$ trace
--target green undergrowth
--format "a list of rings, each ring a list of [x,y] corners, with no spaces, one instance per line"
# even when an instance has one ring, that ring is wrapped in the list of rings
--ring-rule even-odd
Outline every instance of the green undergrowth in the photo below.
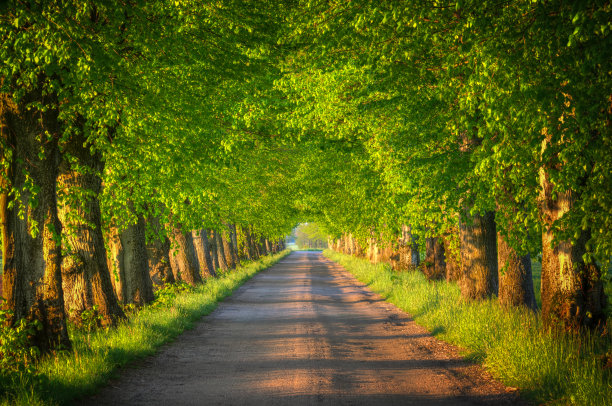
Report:
[[[35,367],[34,371],[14,373],[0,381],[3,386],[2,404],[36,405],[65,404],[93,393],[111,378],[116,376],[120,368],[136,360],[155,353],[160,346],[174,339],[187,329],[191,328],[201,317],[210,313],[215,309],[219,301],[230,295],[233,291],[258,272],[276,263],[291,251],[286,250],[281,252],[244,265],[234,270],[220,274],[218,278],[206,280],[205,284],[195,287],[184,285],[174,285],[156,292],[156,301],[140,310],[132,310],[127,321],[112,329],[99,329],[91,331],[71,329],[70,333],[73,345],[73,351],[66,351],[41,359]]]
[[[602,336],[590,333],[580,336],[565,334],[553,334],[543,331],[539,316],[523,309],[504,310],[500,307],[496,299],[468,303],[461,300],[460,291],[456,284],[428,281],[422,273],[414,271],[396,272],[385,264],[371,264],[366,260],[325,250],[324,255],[343,266],[360,280],[387,300],[411,315],[417,323],[424,326],[437,337],[462,348],[462,354],[469,359],[482,363],[493,375],[509,386],[520,388],[523,397],[539,404],[612,405],[612,371],[604,365],[611,355],[610,335]]]

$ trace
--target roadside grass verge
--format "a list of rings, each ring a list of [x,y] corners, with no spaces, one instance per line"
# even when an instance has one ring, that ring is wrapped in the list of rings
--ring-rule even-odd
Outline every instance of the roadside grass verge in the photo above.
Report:
[[[604,364],[610,355],[611,347],[610,335],[604,337],[589,333],[582,336],[548,333],[543,330],[539,316],[523,309],[502,309],[495,298],[480,302],[465,302],[461,300],[459,286],[444,281],[430,282],[418,271],[393,272],[387,264],[371,264],[366,260],[325,250],[324,255],[343,266],[363,283],[392,303],[412,316],[417,323],[424,326],[437,337],[460,347],[463,355],[469,359],[482,363],[491,373],[506,385],[519,388],[524,398],[540,404],[612,405],[612,370]],[[608,330],[612,324],[609,318]]]
[[[207,279],[203,285],[187,289],[176,289],[174,293],[160,297],[152,304],[130,314],[127,321],[112,329],[99,329],[92,332],[74,330],[70,332],[74,350],[61,353],[41,359],[35,367],[35,372],[13,376],[9,382],[4,381],[2,404],[35,405],[64,404],[94,393],[96,389],[107,383],[109,379],[116,376],[119,368],[136,360],[155,353],[160,346],[174,339],[200,319],[214,310],[219,302],[258,272],[271,266],[290,253],[289,249],[277,254],[265,257],[225,273],[220,273],[218,278]]]

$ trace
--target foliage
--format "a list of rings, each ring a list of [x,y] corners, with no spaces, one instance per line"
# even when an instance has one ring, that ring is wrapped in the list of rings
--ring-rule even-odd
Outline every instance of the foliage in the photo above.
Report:
[[[283,75],[275,85],[286,94],[288,110],[281,115],[290,136],[297,138],[305,152],[318,148],[334,165],[309,164],[309,181],[323,186],[312,190],[320,209],[317,219],[332,229],[356,232],[361,239],[369,237],[372,229],[398,229],[402,223],[409,224],[418,235],[444,235],[453,225],[462,201],[470,200],[475,212],[498,209],[498,226],[517,250],[539,252],[538,238],[526,238],[538,234],[543,224],[538,212],[539,176],[541,170],[549,171],[557,191],[572,190],[578,198],[577,207],[555,225],[558,237],[576,239],[580,230],[594,224],[606,225],[610,220],[610,146],[609,115],[611,87],[610,5],[604,2],[587,3],[543,2],[498,3],[471,1],[448,4],[419,1],[408,3],[360,1],[302,2],[288,19],[283,43],[294,50],[283,59]],[[612,254],[607,226],[592,228],[587,252],[604,261]],[[542,143],[548,135],[552,137],[551,147],[542,152]]]
[[[249,226],[256,237],[281,238],[301,221],[316,224],[333,238],[350,231],[362,242],[373,236],[395,237],[405,223],[420,240],[452,232],[466,203],[473,213],[496,209],[497,226],[517,251],[537,254],[542,248],[538,236],[547,224],[540,195],[542,174],[549,176],[556,194],[569,191],[575,199],[570,211],[552,224],[557,239],[575,241],[588,230],[585,258],[608,264],[612,253],[612,142],[610,127],[612,84],[612,8],[609,2],[524,1],[520,2],[462,1],[448,4],[440,1],[384,2],[368,0],[340,1],[245,2],[145,1],[11,1],[0,2],[0,96],[17,102],[36,90],[42,95],[28,107],[57,112],[62,160],[101,178],[104,188],[100,195],[78,188],[58,190],[60,204],[87,207],[90,200],[100,199],[104,228],[124,229],[140,216],[158,218],[162,225],[179,225],[186,231],[208,228],[220,230],[228,223]],[[35,205],[39,187],[26,172],[23,187],[7,184],[4,178],[16,148],[0,136],[1,192],[23,217]],[[67,148],[79,136],[86,140],[83,146],[101,158],[99,169],[81,166]],[[165,307],[186,292],[179,285],[157,293],[158,306]],[[94,308],[83,313],[87,334],[96,336],[97,312]],[[46,141],[54,134],[40,134],[39,154],[44,157]],[[148,232],[163,237],[165,227]],[[74,231],[64,226],[63,237]],[[41,231],[33,223],[29,232]]]
[[[0,369],[3,374],[8,373],[19,373],[24,372],[29,373],[34,372],[32,368],[34,361],[39,354],[38,348],[30,345],[28,336],[34,334],[37,329],[40,329],[40,323],[36,320],[29,322],[23,319],[19,320],[14,326],[8,326],[6,321],[10,319],[11,312],[8,310],[0,310],[0,321],[1,325],[0,334]]]
[[[317,223],[301,223],[294,231],[296,238],[296,243],[299,248],[327,248],[327,241],[328,233],[320,229]]]
[[[37,347],[31,345],[29,337],[34,334],[36,330],[40,328],[40,323],[36,320],[29,322],[24,319],[19,320],[15,325],[9,325],[7,321],[11,319],[11,314],[10,310],[0,310],[0,390],[4,391],[11,386],[38,379],[38,373],[35,362],[40,353]]]
[[[73,327],[80,329],[84,332],[91,332],[97,328],[100,324],[103,318],[99,313],[97,305],[93,305],[91,309],[86,309],[81,312],[79,316],[79,323]]]
[[[184,282],[178,282],[170,284],[166,284],[161,287],[155,291],[155,301],[149,306],[156,307],[167,307],[171,306],[174,302],[177,296],[183,293],[193,293],[195,289],[194,287]]]

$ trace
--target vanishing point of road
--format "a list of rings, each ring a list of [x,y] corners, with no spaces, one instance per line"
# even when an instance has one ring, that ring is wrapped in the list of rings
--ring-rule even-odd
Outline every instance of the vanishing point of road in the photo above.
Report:
[[[515,392],[495,381],[478,366],[463,360],[455,348],[434,338],[411,320],[409,316],[373,293],[340,266],[326,259],[319,252],[294,252],[275,265],[249,280],[193,328],[162,348],[159,353],[123,370],[119,377],[97,395],[83,401],[93,405],[431,405],[501,405],[522,403]]]

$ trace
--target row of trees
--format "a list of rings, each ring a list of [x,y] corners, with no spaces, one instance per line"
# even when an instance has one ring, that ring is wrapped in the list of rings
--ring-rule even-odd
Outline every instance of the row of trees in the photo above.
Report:
[[[203,5],[186,2],[105,1],[86,2],[8,1],[0,4],[0,224],[3,247],[3,293],[5,304],[12,312],[11,325],[21,319],[39,320],[41,328],[31,339],[42,351],[70,346],[66,321],[78,324],[84,311],[96,310],[102,326],[113,326],[125,316],[119,303],[145,304],[153,299],[152,285],[179,280],[195,285],[246,258],[253,259],[282,248],[281,237],[296,224],[296,209],[285,203],[290,193],[291,155],[279,157],[280,143],[271,141],[264,122],[256,129],[246,124],[259,118],[257,93],[270,84],[272,67],[266,57],[276,28],[265,16],[238,1]]]
[[[320,249],[328,248],[327,243],[327,236],[324,231],[321,231],[317,223],[301,223],[294,229],[293,234],[295,237],[295,243],[299,249],[309,248]]]
[[[35,340],[43,350],[67,344],[66,317],[96,306],[108,326],[122,316],[115,295],[140,303],[149,299],[141,236],[148,238],[148,258],[163,258],[170,239],[178,255],[167,257],[183,280],[195,282],[217,269],[206,260],[224,257],[204,247],[205,239],[223,249],[249,246],[251,251],[288,233],[301,220],[317,220],[334,236],[348,239],[353,252],[368,246],[372,255],[391,244],[411,254],[398,261],[414,261],[415,244],[427,245],[430,274],[459,280],[466,298],[475,299],[509,291],[509,303],[532,306],[528,287],[519,291],[519,281],[529,281],[526,256],[542,252],[542,310],[545,323],[571,329],[599,325],[605,318],[601,267],[612,255],[612,148],[611,9],[607,2],[568,3],[560,0],[511,3],[418,1],[410,2],[343,1],[245,2],[235,0],[206,4],[189,1],[14,1],[0,2],[0,217],[4,257],[3,294],[15,318],[39,319],[44,327]],[[148,266],[157,282],[176,275],[159,259]],[[201,270],[197,273],[188,262],[199,245]],[[223,244],[213,233],[227,234]],[[200,240],[193,246],[193,229]]]
[[[426,273],[432,277],[459,280],[464,298],[471,300],[498,295],[503,303],[534,307],[528,255],[542,255],[542,314],[545,325],[574,330],[602,325],[606,319],[606,299],[601,285],[612,253],[612,120],[612,10],[607,2],[534,1],[530,2],[440,1],[386,2],[361,0],[349,1],[303,2],[287,24],[283,43],[293,48],[283,58],[283,75],[275,84],[286,96],[286,110],[280,113],[288,133],[301,141],[305,167],[297,173],[306,189],[301,203],[335,238],[329,244],[349,252],[368,252],[373,259],[379,256],[417,266],[416,244],[427,250]]]

